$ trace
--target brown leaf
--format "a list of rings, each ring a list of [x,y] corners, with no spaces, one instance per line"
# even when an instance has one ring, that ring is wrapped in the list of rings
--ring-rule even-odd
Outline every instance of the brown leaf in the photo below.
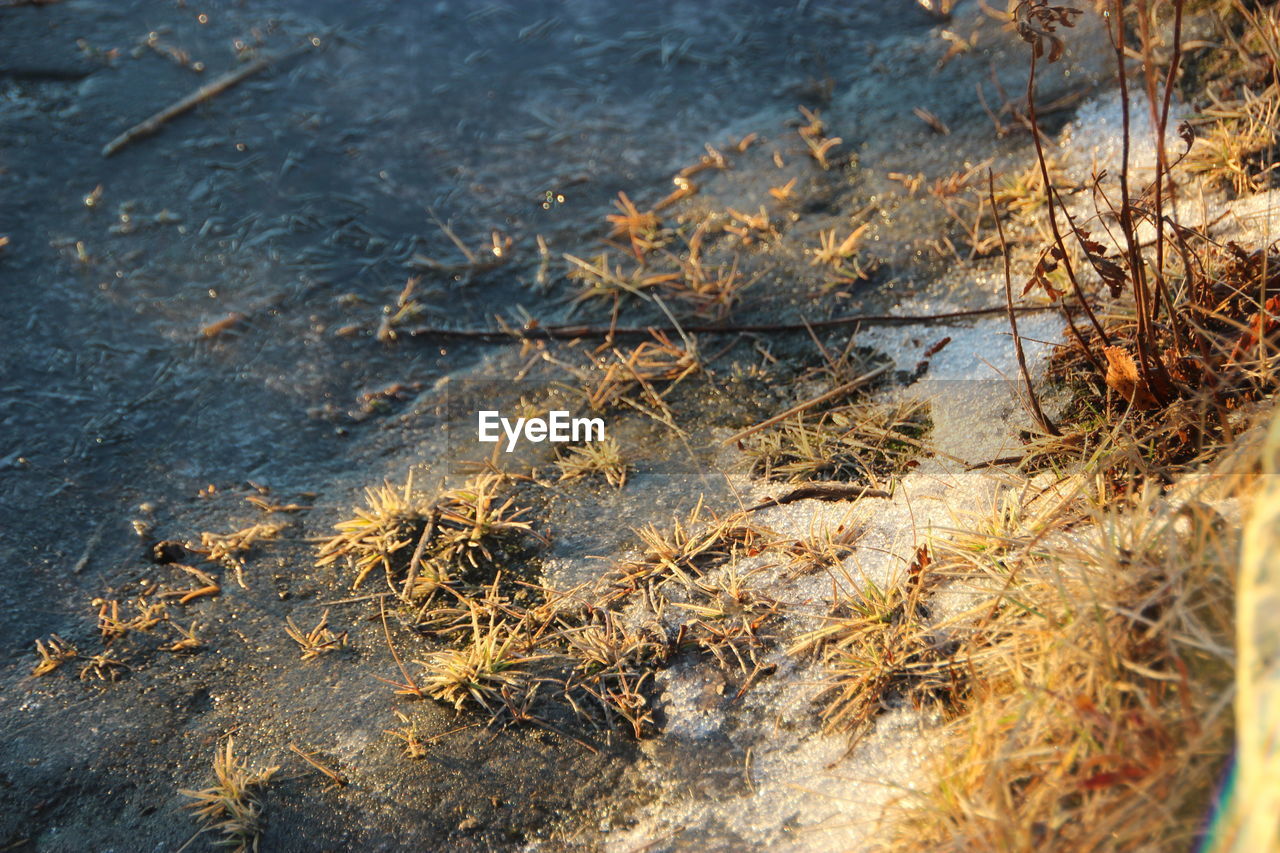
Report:
[[[1057,301],[1062,297],[1063,293],[1052,285],[1047,276],[1058,268],[1057,261],[1048,259],[1045,255],[1042,255],[1034,270],[1033,274],[1024,287],[1021,295],[1025,297],[1035,286],[1041,287],[1049,297],[1051,301]]]
[[[1124,347],[1110,346],[1103,349],[1108,365],[1105,381],[1107,385],[1118,393],[1135,408],[1145,410],[1156,408],[1158,403],[1147,384],[1140,374],[1132,356]]]
[[[1065,49],[1063,39],[1055,34],[1057,26],[1074,27],[1074,17],[1082,14],[1081,10],[1069,7],[1048,5],[1047,0],[1023,0],[1016,9],[1017,30],[1021,38],[1031,45],[1033,54],[1037,59],[1043,56],[1045,44],[1049,45],[1047,61],[1052,63],[1060,59]]]
[[[1185,154],[1193,145],[1196,137],[1194,128],[1187,122],[1183,120],[1177,127],[1177,133],[1184,142],[1186,146]]]

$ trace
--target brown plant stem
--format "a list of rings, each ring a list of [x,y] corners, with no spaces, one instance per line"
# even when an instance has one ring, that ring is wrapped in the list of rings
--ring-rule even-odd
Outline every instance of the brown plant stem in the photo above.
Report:
[[[1031,57],[1026,96],[1028,109],[1028,118],[1031,125],[1037,159],[1045,189],[1049,221],[1056,245],[1062,256],[1061,261],[1074,291],[1085,313],[1104,344],[1109,345],[1110,339],[1090,307],[1074,270],[1057,219],[1057,212],[1051,180],[1043,148],[1035,100],[1037,69],[1037,57],[1034,50]]]
[[[996,204],[994,192],[994,179],[992,171],[988,168],[988,183],[989,197],[1001,246],[1005,285],[1006,304],[1016,355],[1026,388],[1030,407],[1037,422],[1044,431],[1053,436],[1060,436],[1061,432],[1044,413],[1036,395],[1026,362],[1013,305],[1011,267],[1011,262],[1001,220]]]
[[[1128,80],[1125,50],[1125,34],[1122,3],[1118,0],[1111,0],[1115,29],[1107,28],[1116,56],[1122,118],[1122,158],[1119,179],[1121,198],[1119,221],[1125,240],[1131,286],[1133,290],[1137,319],[1136,345],[1138,352],[1138,368],[1146,385],[1161,403],[1168,404],[1166,389],[1169,384],[1162,362],[1155,358],[1149,348],[1153,341],[1148,305],[1148,293],[1144,265],[1133,222],[1133,208],[1129,192],[1129,176],[1131,137],[1131,121]],[[1152,365],[1159,366],[1158,372]]]
[[[517,328],[506,326],[499,320],[502,329],[461,329],[442,327],[423,327],[404,331],[403,335],[412,337],[465,339],[481,342],[509,342],[531,340],[569,340],[588,338],[608,340],[615,337],[648,337],[654,333],[677,334],[681,331],[672,325],[652,325],[627,327],[580,325],[536,326]],[[803,332],[809,329],[824,329],[863,324],[872,325],[906,325],[939,323],[1007,313],[1005,305],[921,315],[862,314],[793,323],[682,325],[683,332],[694,334],[722,334]],[[1016,309],[1020,314],[1053,310],[1055,306],[1023,306]]]

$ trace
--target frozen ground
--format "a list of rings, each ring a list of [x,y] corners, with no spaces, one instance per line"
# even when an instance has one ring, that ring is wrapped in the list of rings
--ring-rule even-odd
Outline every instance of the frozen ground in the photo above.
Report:
[[[489,277],[426,276],[420,291],[431,323],[477,327],[520,306],[548,322],[563,318],[575,288],[558,269],[545,291],[535,287],[538,235],[559,251],[593,252],[617,190],[650,205],[667,194],[673,171],[751,131],[762,139],[681,208],[690,215],[735,205],[752,210],[793,176],[801,197],[776,246],[741,253],[761,276],[734,317],[756,322],[857,311],[919,313],[1002,303],[1004,282],[989,261],[941,260],[926,247],[946,223],[884,176],[893,171],[942,178],[994,154],[1020,167],[1028,163],[1026,137],[995,138],[974,86],[1018,91],[1026,49],[970,3],[960,3],[951,30],[981,33],[974,49],[937,66],[949,43],[916,4],[662,3],[641,21],[604,3],[452,4],[108,4],[70,0],[43,9],[0,9],[0,189],[12,203],[0,231],[13,239],[0,256],[0,336],[20,344],[0,350],[1,669],[0,848],[174,850],[194,832],[177,789],[206,785],[214,747],[231,731],[252,766],[286,765],[264,797],[268,820],[262,849],[855,849],[874,837],[883,807],[918,785],[937,719],[908,707],[887,708],[858,748],[820,730],[813,698],[821,672],[774,649],[775,672],[729,703],[739,684],[705,661],[686,660],[660,674],[653,697],[667,722],[653,738],[579,741],[525,728],[490,732],[440,704],[403,702],[380,680],[395,671],[367,602],[348,603],[350,575],[314,568],[314,544],[370,485],[416,473],[434,484],[452,468],[437,379],[516,373],[525,354],[430,337],[384,347],[373,335],[416,253],[449,258],[456,247],[428,220],[428,206],[475,245],[497,227],[514,236],[518,262]],[[788,504],[759,511],[758,522],[797,540],[856,524],[859,550],[842,565],[792,578],[759,558],[751,565],[789,612],[789,632],[817,623],[838,583],[897,578],[918,545],[992,506],[1003,487],[1000,472],[966,467],[1008,453],[1025,418],[1006,322],[998,316],[965,323],[859,328],[855,340],[913,375],[924,351],[949,336],[918,382],[889,392],[928,400],[938,452],[895,484],[892,499]],[[713,364],[712,391],[683,397],[682,425],[702,467],[670,465],[677,442],[647,424],[624,423],[640,469],[621,493],[564,488],[548,499],[547,582],[578,583],[627,549],[628,527],[684,515],[701,494],[721,508],[777,491],[734,473],[717,439],[794,402],[784,381],[731,384],[735,373],[814,362],[804,337],[754,336]],[[183,609],[181,624],[198,623],[207,648],[189,657],[138,648],[118,683],[79,682],[75,665],[33,680],[32,640],[55,632],[89,650],[100,649],[91,601],[179,583],[176,570],[144,561],[139,536],[187,538],[260,520],[250,481],[305,506],[280,542],[250,559],[246,583]],[[274,51],[320,31],[326,48],[233,90],[106,162],[97,153],[108,137],[208,79],[145,44],[151,32],[224,70],[249,43]],[[808,253],[823,228],[849,229],[869,205],[873,251],[885,264],[873,280],[826,294]],[[1067,61],[1043,82],[1046,98],[1104,85],[1097,27],[1083,26]],[[828,172],[815,168],[793,128],[797,102],[820,108],[851,158]],[[333,659],[302,662],[282,629],[286,616],[311,625],[327,606],[351,647]],[[1084,163],[1114,149],[1115,117],[1103,98],[1077,113],[1063,144]],[[410,714],[434,740],[428,758],[409,763],[388,735],[397,710]],[[1033,366],[1061,331],[1054,314],[1020,320]],[[334,790],[287,750],[298,744],[340,767],[351,784]],[[952,133],[940,138],[910,112],[918,104],[940,117]],[[234,313],[245,318],[228,334],[206,339],[199,330]],[[1269,206],[1239,204],[1240,222],[1269,223]],[[394,387],[376,412],[361,401]],[[407,654],[424,647],[403,630]]]

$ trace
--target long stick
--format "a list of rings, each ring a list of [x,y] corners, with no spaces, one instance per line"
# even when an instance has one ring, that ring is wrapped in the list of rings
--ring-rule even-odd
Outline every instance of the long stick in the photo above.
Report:
[[[892,365],[886,364],[852,380],[835,387],[824,393],[800,403],[783,412],[735,434],[725,439],[722,443],[727,445],[779,422],[784,420],[793,415],[860,387],[875,378],[888,371]]]
[[[771,507],[809,499],[829,501],[850,501],[862,498],[892,498],[891,494],[886,491],[856,484],[839,482],[829,483],[812,483],[795,489],[779,497],[769,497],[762,502],[746,509],[744,512],[752,512]]]
[[[562,325],[541,327],[494,329],[456,329],[437,327],[426,327],[405,331],[407,336],[465,339],[483,342],[508,342],[526,340],[570,340],[580,338],[606,338],[628,336],[648,336],[654,333],[678,334],[675,326],[610,327],[583,325]],[[800,332],[815,328],[822,329],[861,324],[890,325],[926,324],[1007,313],[1007,307],[999,306],[926,315],[849,315],[821,320],[793,323],[711,325],[682,325],[684,333],[715,334],[789,332]],[[1053,306],[1020,306],[1014,309],[1020,313],[1053,310]]]
[[[169,121],[242,81],[260,72],[276,62],[294,56],[310,48],[302,47],[278,56],[263,56],[234,71],[223,75],[198,89],[140,123],[131,127],[105,145],[101,151],[102,157],[110,157],[122,148],[134,141],[154,133]]]

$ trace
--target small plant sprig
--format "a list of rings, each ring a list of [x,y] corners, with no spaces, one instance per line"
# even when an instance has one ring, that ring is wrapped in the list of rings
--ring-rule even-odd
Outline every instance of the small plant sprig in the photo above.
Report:
[[[614,239],[623,236],[628,238],[632,252],[637,260],[643,263],[646,253],[662,245],[661,220],[652,210],[641,212],[624,192],[619,192],[615,205],[619,209],[619,214],[611,214],[605,217],[612,227],[608,237]]]
[[[560,481],[573,480],[595,475],[602,476],[610,486],[620,489],[626,484],[628,466],[621,454],[621,450],[616,440],[610,436],[601,441],[591,442],[581,446],[570,448],[555,461],[561,472]]]
[[[274,767],[252,774],[243,762],[235,758],[233,738],[228,737],[216,754],[213,763],[215,785],[199,790],[180,789],[179,793],[193,801],[186,806],[193,810],[196,821],[201,824],[200,832],[215,832],[222,835],[217,844],[231,849],[236,853],[257,852],[263,823],[262,806],[253,792],[267,783],[278,768]]]
[[[58,634],[51,634],[46,642],[38,639],[34,642],[39,660],[32,671],[32,675],[37,677],[49,674],[65,663],[78,657],[78,650],[72,645],[64,640]]]
[[[329,627],[329,612],[326,608],[317,625],[305,634],[290,617],[286,617],[286,634],[300,646],[302,660],[309,660],[342,648],[346,645],[348,632],[336,633]]]

